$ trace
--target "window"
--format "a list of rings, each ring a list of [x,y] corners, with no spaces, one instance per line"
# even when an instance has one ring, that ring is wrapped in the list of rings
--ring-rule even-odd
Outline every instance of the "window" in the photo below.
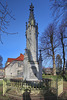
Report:
[[[20,73],[19,69],[17,72],[18,76]]]
[[[18,62],[18,67],[21,67],[21,63]]]
[[[18,75],[22,76],[23,74],[24,73],[20,70],[18,70],[17,72],[17,76]]]

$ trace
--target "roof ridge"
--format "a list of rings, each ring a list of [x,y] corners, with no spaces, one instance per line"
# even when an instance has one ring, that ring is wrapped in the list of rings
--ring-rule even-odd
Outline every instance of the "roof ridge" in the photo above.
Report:
[[[21,52],[20,55],[20,56],[16,58],[9,58],[8,57],[7,62],[11,62],[15,60],[20,60],[18,61],[22,60],[23,62],[24,58],[24,56]]]

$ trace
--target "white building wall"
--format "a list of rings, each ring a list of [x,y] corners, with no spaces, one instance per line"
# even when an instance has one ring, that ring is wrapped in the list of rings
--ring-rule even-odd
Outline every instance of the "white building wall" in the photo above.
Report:
[[[23,65],[23,61],[13,61],[12,63],[8,65],[5,69],[5,76],[6,78],[15,77],[22,77],[23,76],[23,72],[24,68]],[[18,66],[18,64],[19,62],[21,66]]]

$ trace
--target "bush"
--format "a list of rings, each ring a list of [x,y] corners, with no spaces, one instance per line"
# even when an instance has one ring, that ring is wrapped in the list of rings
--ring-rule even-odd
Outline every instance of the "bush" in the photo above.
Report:
[[[3,84],[3,80],[0,80],[0,86],[4,85]]]
[[[63,74],[63,78],[66,82],[67,80],[67,72],[64,76]]]

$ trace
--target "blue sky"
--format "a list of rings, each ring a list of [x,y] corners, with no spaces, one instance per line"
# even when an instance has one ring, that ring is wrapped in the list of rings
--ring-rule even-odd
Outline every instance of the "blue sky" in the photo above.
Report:
[[[52,15],[50,8],[50,4],[49,0],[7,0],[8,6],[10,9],[11,11],[12,9],[12,14],[14,15],[16,19],[15,21],[11,19],[10,21],[10,25],[8,27],[7,32],[13,33],[18,32],[18,34],[12,35],[10,35],[2,34],[2,38],[3,44],[0,43],[0,54],[3,58],[3,67],[4,67],[7,60],[7,58],[15,58],[19,56],[21,52],[23,55],[25,51],[24,49],[26,48],[26,39],[25,35],[26,27],[26,22],[28,22],[29,14],[29,8],[31,3],[33,3],[34,7],[34,13],[35,19],[38,24],[39,38],[41,34],[45,29],[48,25],[48,24],[52,22],[52,18],[53,20],[51,13]]]

